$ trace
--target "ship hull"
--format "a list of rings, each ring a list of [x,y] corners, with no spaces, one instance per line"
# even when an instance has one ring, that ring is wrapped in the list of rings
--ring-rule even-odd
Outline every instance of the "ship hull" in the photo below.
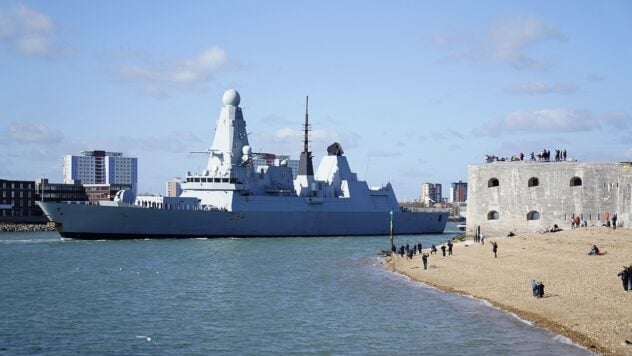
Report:
[[[245,212],[229,211],[179,210],[142,208],[130,206],[111,206],[59,203],[39,203],[49,220],[55,223],[57,230],[62,237],[77,239],[135,239],[158,238],[206,238],[229,237],[349,236],[386,235],[390,233],[390,212],[378,211],[287,211],[249,211]],[[398,212],[393,212],[393,232],[398,235],[409,234],[443,233],[447,220],[447,212]]]

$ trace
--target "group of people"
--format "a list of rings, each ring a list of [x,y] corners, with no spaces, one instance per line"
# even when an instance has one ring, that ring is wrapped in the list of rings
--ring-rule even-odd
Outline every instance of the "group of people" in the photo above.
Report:
[[[485,155],[485,159],[487,163],[490,163],[500,161],[525,161],[525,156],[523,152],[516,155],[512,155],[511,158],[504,157],[500,157],[495,155]],[[551,150],[544,149],[537,153],[531,151],[530,158],[531,161],[551,161]],[[567,153],[566,149],[555,149],[554,161],[567,161]]]
[[[624,266],[622,271],[617,274],[620,278],[621,278],[624,291],[632,291],[632,265],[628,266],[628,267]]]
[[[412,244],[412,248],[409,244],[401,245],[399,249],[392,244],[391,251],[394,255],[398,254],[402,257],[406,256],[406,258],[411,259],[417,254],[421,254],[423,264],[425,269],[427,269],[427,265],[429,254],[422,252],[422,243]],[[440,246],[442,253],[443,258],[453,255],[453,244],[451,240],[448,240],[446,244]],[[430,250],[430,254],[436,254],[438,250],[435,244],[432,244]]]
[[[407,258],[412,259],[417,253],[421,253],[422,249],[422,245],[423,244],[419,243],[417,245],[413,244],[412,247],[408,244],[400,246],[399,251],[397,249],[394,244],[393,246],[392,244],[391,250],[393,254],[398,254],[402,257],[406,256]]]
[[[615,230],[616,230],[618,218],[616,213],[611,216],[610,217],[608,212],[606,212],[604,216],[605,222],[602,226],[609,227],[613,226],[611,227]],[[581,219],[579,215],[575,215],[575,216],[571,218],[571,229],[573,229],[583,227],[588,227],[588,222],[585,220]],[[595,225],[590,225],[593,226]]]
[[[478,225],[475,232],[474,237],[474,242],[484,244],[484,236],[481,232],[480,225]]]
[[[530,283],[532,290],[533,296],[537,298],[543,298],[544,294],[544,284],[540,281],[536,282],[533,278],[530,282]]]

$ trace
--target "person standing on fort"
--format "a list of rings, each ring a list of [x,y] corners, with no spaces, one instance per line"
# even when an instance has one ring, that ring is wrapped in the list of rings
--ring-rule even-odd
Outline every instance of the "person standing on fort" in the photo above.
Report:
[[[452,256],[453,247],[453,243],[449,240],[447,243],[448,247],[448,256]]]
[[[422,256],[422,261],[424,266],[424,270],[427,270],[427,265],[428,255],[427,253],[423,253]]]
[[[613,229],[616,230],[617,215],[615,212],[612,217],[612,221]]]
[[[445,259],[446,256],[446,247],[445,245],[441,245],[442,254]]]
[[[497,258],[497,248],[498,250],[497,243],[494,241],[491,242],[492,246],[492,250],[494,254],[494,258]]]

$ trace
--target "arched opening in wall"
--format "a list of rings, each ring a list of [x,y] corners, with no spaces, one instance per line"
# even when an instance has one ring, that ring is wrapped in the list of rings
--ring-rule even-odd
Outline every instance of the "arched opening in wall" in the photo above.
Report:
[[[534,177],[533,177],[529,179],[528,183],[528,187],[532,187],[539,186],[539,182],[538,178]]]
[[[499,218],[499,213],[496,211],[493,210],[488,212],[487,217],[488,220],[498,220]]]
[[[490,178],[488,181],[488,187],[495,187],[499,186],[499,180],[496,178]]]
[[[540,219],[540,215],[538,211],[530,211],[527,215],[527,220],[538,220]]]
[[[579,177],[572,177],[570,181],[570,186],[582,186],[582,179]]]

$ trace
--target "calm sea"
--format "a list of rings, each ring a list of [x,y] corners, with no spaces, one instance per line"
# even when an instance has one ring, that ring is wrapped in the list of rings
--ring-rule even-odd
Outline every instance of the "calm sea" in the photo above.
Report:
[[[56,233],[0,233],[0,354],[285,354],[292,353],[347,354],[461,354],[476,355],[499,354],[530,355],[589,354],[547,331],[529,325],[478,300],[443,293],[386,270],[375,252],[388,247],[388,237],[359,237],[180,240],[90,241],[61,240]],[[396,237],[396,244],[444,242],[451,234]]]

